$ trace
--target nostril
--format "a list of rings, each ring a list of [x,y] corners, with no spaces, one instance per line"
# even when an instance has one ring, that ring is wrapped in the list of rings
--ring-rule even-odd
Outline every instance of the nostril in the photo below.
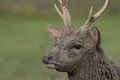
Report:
[[[51,60],[52,58],[52,56],[50,56],[49,55],[48,60]]]
[[[46,56],[44,56],[42,60],[43,63],[48,64],[49,60],[50,59]]]

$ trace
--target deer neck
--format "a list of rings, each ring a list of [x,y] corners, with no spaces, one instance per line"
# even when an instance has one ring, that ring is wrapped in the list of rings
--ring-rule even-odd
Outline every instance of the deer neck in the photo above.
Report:
[[[107,61],[109,60],[105,58],[107,57],[102,53],[96,52],[90,52],[86,53],[85,55],[83,55],[82,59],[81,59],[79,64],[75,64],[79,66],[76,67],[76,71],[75,69],[74,72],[68,73],[69,80],[118,80],[118,77],[115,75],[112,74],[116,74],[116,73],[112,66],[110,65],[113,64],[109,62],[111,61]]]

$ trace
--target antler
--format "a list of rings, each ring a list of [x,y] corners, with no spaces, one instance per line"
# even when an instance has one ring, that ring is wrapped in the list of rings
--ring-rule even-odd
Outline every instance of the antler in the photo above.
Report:
[[[56,4],[54,4],[56,10],[63,20],[66,27],[68,27],[66,26],[72,27],[72,24],[70,15],[69,11],[67,7],[67,0],[59,0],[60,6],[62,10],[62,12],[59,10]]]
[[[105,11],[109,4],[110,0],[105,0],[105,2],[101,9],[96,13],[97,14],[92,15],[93,7],[91,7],[88,19],[87,20],[83,26],[80,28],[84,29],[88,28],[100,15]]]

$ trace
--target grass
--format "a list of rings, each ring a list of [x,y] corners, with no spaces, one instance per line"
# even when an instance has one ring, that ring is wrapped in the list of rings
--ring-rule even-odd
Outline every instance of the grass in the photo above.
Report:
[[[54,23],[60,26],[63,26],[62,22],[59,18],[59,17],[53,19],[52,17],[46,18],[48,17],[42,16],[35,18],[31,17],[33,18],[25,17],[27,18],[22,17],[8,16],[0,16],[0,80],[58,80],[57,77],[57,72],[54,70],[50,70],[45,67],[42,63],[41,60],[43,55],[50,51],[53,45],[52,39],[48,36],[47,29],[47,24],[52,23]],[[120,30],[120,25],[119,20],[120,22],[120,16],[103,16],[92,25],[97,25],[101,32],[102,36],[102,46],[106,54],[113,60],[118,63],[120,63],[120,43],[119,45],[120,37],[119,38]],[[78,18],[73,17],[73,23],[77,25],[74,26],[78,26],[85,22],[85,17],[83,20]]]

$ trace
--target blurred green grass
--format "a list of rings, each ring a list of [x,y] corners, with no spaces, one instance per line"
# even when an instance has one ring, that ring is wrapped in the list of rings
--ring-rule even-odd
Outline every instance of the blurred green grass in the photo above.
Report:
[[[50,70],[45,67],[41,60],[43,56],[44,55],[48,52],[50,51],[53,46],[53,42],[51,38],[48,36],[47,29],[47,24],[52,23],[52,24],[56,24],[60,26],[63,26],[63,24],[61,20],[58,16],[49,16],[49,18],[46,14],[45,16],[34,17],[30,17],[10,16],[0,16],[0,80],[58,80],[57,77],[57,72],[54,70]],[[120,43],[119,45],[120,38],[120,15],[114,16],[108,16],[104,15],[93,24],[94,25],[92,26],[97,25],[101,32],[102,36],[102,46],[106,54],[113,60],[117,63],[120,63]],[[87,17],[73,17],[73,24],[74,22],[75,26],[79,26],[83,24],[86,18]]]

